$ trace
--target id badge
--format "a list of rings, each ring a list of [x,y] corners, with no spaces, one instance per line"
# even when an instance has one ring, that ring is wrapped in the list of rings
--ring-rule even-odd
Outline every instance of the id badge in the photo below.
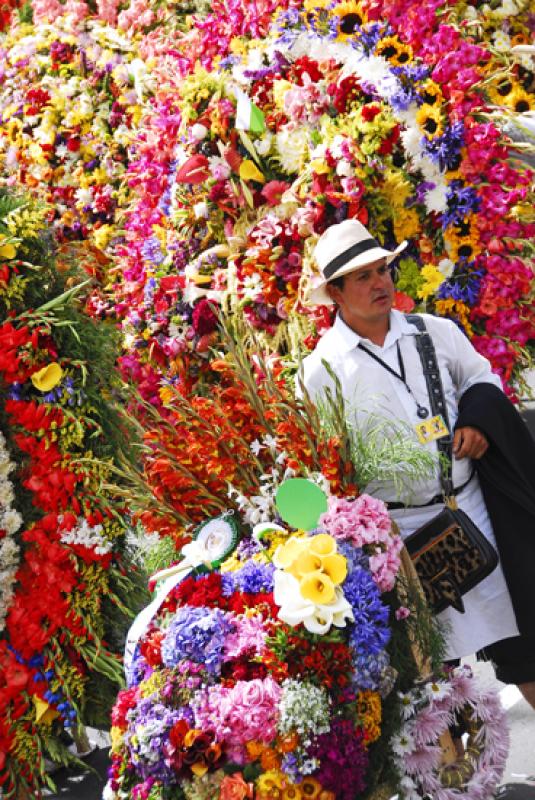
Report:
[[[414,426],[419,442],[423,444],[426,444],[449,435],[449,431],[441,414],[418,423]]]

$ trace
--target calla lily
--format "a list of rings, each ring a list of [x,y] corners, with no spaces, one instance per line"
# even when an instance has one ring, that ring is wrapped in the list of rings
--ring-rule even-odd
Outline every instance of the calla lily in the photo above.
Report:
[[[335,554],[337,550],[336,540],[328,534],[318,534],[310,538],[309,543],[309,548],[310,552],[319,556],[326,556]]]
[[[261,173],[252,160],[246,159],[239,165],[239,175],[244,181],[253,180],[261,183],[265,183],[265,176]]]
[[[337,585],[343,582],[347,575],[347,560],[345,557],[338,554],[324,556],[321,561],[323,572]]]
[[[279,607],[278,617],[284,622],[293,627],[302,623],[309,632],[320,634],[325,634],[333,625],[337,627],[344,627],[347,620],[354,620],[353,612],[341,589],[335,588],[333,602],[326,604],[316,604],[302,596],[298,581],[291,574],[277,569],[274,575],[274,601]]]
[[[300,592],[302,596],[317,605],[331,603],[335,596],[335,588],[331,579],[319,570],[308,574],[301,579],[299,583]]]
[[[300,554],[303,551],[306,540],[296,537],[291,537],[287,542],[277,547],[273,556],[273,562],[276,567],[280,569],[287,569],[292,566],[293,562]]]
[[[44,367],[31,375],[31,381],[35,388],[42,392],[49,392],[60,382],[63,376],[63,372],[60,366],[57,362],[53,362]]]
[[[296,577],[299,578],[311,573],[322,569],[322,559],[310,552],[304,551],[299,554],[288,571]]]

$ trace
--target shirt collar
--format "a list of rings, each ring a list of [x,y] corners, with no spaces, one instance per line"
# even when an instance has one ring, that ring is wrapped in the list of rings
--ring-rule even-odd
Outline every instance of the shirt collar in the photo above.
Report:
[[[383,349],[392,345],[404,335],[411,335],[417,332],[415,328],[407,321],[404,314],[396,310],[390,311],[390,327],[383,346]],[[344,352],[348,352],[359,346],[361,341],[367,341],[348,326],[342,319],[338,313],[332,328],[338,341],[339,349]]]

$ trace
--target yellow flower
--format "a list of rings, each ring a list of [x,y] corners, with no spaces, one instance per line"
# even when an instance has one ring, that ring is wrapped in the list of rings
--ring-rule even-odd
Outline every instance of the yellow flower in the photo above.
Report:
[[[300,580],[299,585],[301,595],[305,598],[318,605],[322,605],[330,603],[335,599],[335,589],[334,584],[329,576],[318,570],[308,574]]]
[[[440,86],[431,79],[427,79],[422,85],[420,91],[420,96],[424,101],[424,103],[430,106],[440,106],[444,100]]]
[[[273,790],[282,790],[285,783],[285,776],[279,770],[269,770],[258,777],[256,781],[256,787],[259,793],[267,793]],[[273,794],[274,797],[281,796]]]
[[[400,66],[408,63],[413,60],[412,48],[399,40],[397,36],[389,36],[380,40],[376,46],[375,54],[383,57],[396,65]]]
[[[36,713],[35,720],[36,723],[47,724],[51,723],[59,714],[56,710],[45,701],[36,695],[33,695],[33,699]]]
[[[287,569],[292,574],[298,578],[308,574],[322,569],[322,559],[310,552],[302,551]]]
[[[49,392],[62,380],[63,372],[60,366],[57,362],[53,362],[36,372],[31,376],[31,380],[35,388],[42,392]]]
[[[442,135],[444,131],[443,117],[440,109],[426,103],[418,109],[416,116],[416,121],[426,137],[432,139]]]
[[[420,231],[420,221],[417,212],[413,209],[402,208],[396,211],[393,221],[394,232],[396,239],[398,242],[415,237]]]
[[[117,726],[113,726],[110,731],[111,745],[112,752],[117,753],[119,752],[123,743],[123,730]]]
[[[322,788],[321,784],[315,779],[312,777],[308,776],[303,779],[303,781],[299,784],[303,798],[307,798],[307,800],[316,800],[321,792]]]
[[[447,299],[435,301],[435,313],[440,316],[453,317],[457,319],[464,329],[467,335],[471,338],[473,335],[473,329],[469,319],[470,307],[461,301],[457,301],[451,298],[447,298]]]
[[[418,297],[423,299],[427,299],[429,295],[435,294],[439,287],[444,282],[444,276],[433,264],[428,264],[423,266],[421,273],[425,280],[424,284],[420,288],[417,293]]]
[[[274,103],[277,109],[281,111],[284,110],[284,99],[287,92],[289,90],[292,88],[292,84],[286,80],[283,79],[279,80],[275,80],[273,83],[273,97]]]
[[[336,585],[338,585],[344,581],[347,575],[347,561],[344,556],[337,554],[322,557],[322,570],[332,581]]]
[[[239,169],[239,174],[242,179],[246,181],[250,180],[254,180],[261,183],[265,183],[265,176],[261,173],[252,160],[246,159],[241,162]]]
[[[367,23],[367,16],[360,3],[353,0],[347,0],[333,8],[331,12],[337,19],[338,40],[344,41],[353,36],[363,25]]]
[[[15,246],[11,243],[2,244],[6,237],[0,235],[0,259],[4,259],[9,260],[15,258],[16,254],[16,250]]]
[[[311,553],[321,556],[336,554],[337,547],[335,539],[330,534],[317,534],[309,539],[309,549]]]
[[[292,537],[277,548],[274,554],[273,562],[277,568],[284,569],[291,567],[294,561],[304,549],[306,545],[304,539],[296,537]]]
[[[511,93],[504,99],[505,104],[517,113],[523,113],[535,110],[535,94],[526,92],[522,87],[515,87]]]
[[[304,797],[299,787],[293,784],[283,790],[282,795],[282,800],[300,800]]]
[[[387,169],[383,175],[383,182],[381,189],[383,196],[387,199],[390,206],[396,209],[404,207],[406,201],[412,194],[412,189],[410,184],[404,177],[402,172],[394,169]]]

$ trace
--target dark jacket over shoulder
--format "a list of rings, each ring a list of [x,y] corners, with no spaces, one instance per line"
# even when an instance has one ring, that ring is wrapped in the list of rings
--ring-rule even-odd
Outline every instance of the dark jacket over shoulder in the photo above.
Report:
[[[459,402],[459,415],[456,427],[471,426],[481,430],[489,441],[489,448],[481,459],[473,461],[478,473],[484,498],[493,527],[503,569],[515,612],[519,629],[524,634],[535,634],[535,442],[517,410],[504,394],[492,384],[478,383],[464,393]]]

